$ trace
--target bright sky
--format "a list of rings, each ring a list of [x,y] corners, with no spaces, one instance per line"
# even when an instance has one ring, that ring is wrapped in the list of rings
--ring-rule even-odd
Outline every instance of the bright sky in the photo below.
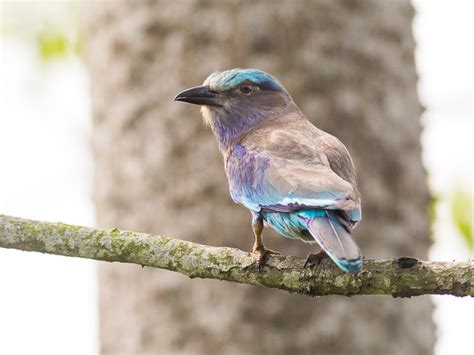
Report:
[[[440,198],[437,210],[437,219],[433,230],[435,241],[430,253],[430,258],[434,260],[465,260],[469,258],[468,251],[456,231],[450,218],[449,196],[457,185],[473,192],[473,102],[473,67],[474,61],[472,36],[474,32],[473,23],[473,1],[442,1],[418,0],[414,2],[418,13],[413,26],[414,34],[418,44],[416,53],[417,67],[420,78],[418,88],[420,99],[427,110],[421,118],[425,128],[422,137],[424,162],[429,172],[429,181],[432,193]],[[472,347],[472,319],[474,315],[474,300],[438,296],[433,298],[436,305],[434,316],[437,325],[438,339],[435,350],[436,355],[467,354]]]
[[[91,200],[90,120],[87,76],[82,63],[74,59],[44,67],[37,59],[31,46],[17,40],[1,40],[0,83],[0,159],[2,166],[0,177],[0,213],[52,221],[59,221],[94,226],[93,207]],[[427,110],[422,119],[425,129],[422,139],[424,149],[423,158],[430,174],[430,184],[434,193],[442,198],[448,196],[455,184],[472,189],[473,146],[472,93],[472,69],[473,65],[472,28],[473,3],[469,1],[446,1],[416,0],[415,5],[419,12],[414,23],[414,31],[418,44],[416,56],[420,76],[419,91],[420,97]],[[96,263],[90,261],[0,249],[0,354],[98,354]],[[437,355],[467,354],[472,342],[472,316],[474,312],[474,301],[470,298],[461,300],[451,297],[436,297],[437,308],[434,317],[438,324]],[[467,252],[450,221],[447,200],[441,201],[435,229],[436,243],[432,249],[431,258],[444,260],[468,258]],[[51,12],[56,11],[54,3],[50,3]]]
[[[89,107],[87,77],[82,63],[74,60],[57,64],[49,68],[42,68],[29,47],[18,41],[1,42],[0,85],[0,160],[2,165],[0,177],[0,213],[51,221],[59,221],[84,225],[94,225],[93,206],[90,197],[91,171],[89,145]],[[98,354],[96,263],[86,260],[0,249],[0,354]]]

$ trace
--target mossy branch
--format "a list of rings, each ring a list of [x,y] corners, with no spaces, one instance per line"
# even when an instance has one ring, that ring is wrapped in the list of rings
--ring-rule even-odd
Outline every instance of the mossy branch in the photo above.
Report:
[[[303,268],[304,259],[290,256],[271,256],[263,270],[258,270],[255,255],[233,248],[207,246],[168,237],[113,229],[108,231],[59,223],[48,223],[8,216],[0,215],[0,247],[106,261],[129,263],[175,271],[193,278],[210,278],[279,289],[313,296],[334,295],[391,295],[395,297],[407,297],[430,294],[447,294],[461,297],[466,296],[474,297],[474,262],[434,262],[422,261],[412,258],[402,258],[390,260],[365,260],[363,270],[356,274],[348,274],[340,270],[329,260],[325,259],[315,269]]]

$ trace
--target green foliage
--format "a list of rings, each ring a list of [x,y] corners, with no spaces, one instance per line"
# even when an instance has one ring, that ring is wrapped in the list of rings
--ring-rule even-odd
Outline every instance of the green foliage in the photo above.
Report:
[[[63,32],[59,30],[49,29],[45,29],[37,34],[37,40],[38,50],[41,57],[46,60],[65,56],[69,52],[70,42]]]
[[[0,26],[0,31],[1,37],[21,41],[31,46],[37,53],[40,60],[47,62],[52,60],[63,59],[70,57],[81,57],[83,45],[82,41],[80,4],[67,2],[19,3],[12,2],[2,5],[4,12],[1,17]]]
[[[437,217],[437,211],[436,211],[440,200],[439,197],[432,194],[429,202],[428,211],[431,223],[433,224]]]
[[[459,189],[455,191],[452,197],[451,204],[451,212],[454,223],[464,240],[471,253],[474,253],[474,245],[473,222],[473,194],[468,192],[463,191]]]
[[[82,50],[83,46],[81,42],[81,38],[78,34],[78,29],[75,29],[74,33],[71,33],[66,29],[53,26],[45,26],[42,30],[37,33],[36,42],[40,58],[46,61],[54,59],[60,59],[69,55],[74,56],[82,56]]]

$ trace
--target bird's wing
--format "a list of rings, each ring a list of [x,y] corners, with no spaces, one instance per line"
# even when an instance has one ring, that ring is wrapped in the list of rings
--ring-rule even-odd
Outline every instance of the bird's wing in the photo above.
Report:
[[[227,162],[227,172],[232,198],[236,201],[255,211],[265,210],[285,212],[309,207],[313,208],[336,209],[349,212],[359,209],[359,197],[356,187],[333,170],[325,152],[319,144],[310,138],[320,139],[312,136],[311,132],[303,130],[299,127],[292,129],[285,128],[266,132],[262,130],[244,140],[234,148]]]
[[[335,137],[325,132],[322,133],[317,142],[318,144],[318,149],[324,152],[328,160],[329,165],[332,171],[340,177],[351,184],[354,195],[354,199],[356,202],[356,207],[353,209],[343,211],[346,220],[350,222],[347,226],[349,229],[355,227],[357,223],[361,220],[362,216],[360,197],[360,193],[358,187],[356,172],[351,156],[342,142]]]
[[[357,183],[357,179],[354,165],[350,155],[343,143],[335,137],[324,132],[319,137],[317,141],[318,149],[324,153],[331,169],[333,171],[344,180],[349,182],[353,187],[357,195],[359,195]]]

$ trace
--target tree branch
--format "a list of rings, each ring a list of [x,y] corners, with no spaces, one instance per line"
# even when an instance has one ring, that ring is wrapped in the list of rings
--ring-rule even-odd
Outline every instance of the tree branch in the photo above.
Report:
[[[8,216],[0,215],[0,247],[106,261],[131,263],[179,272],[193,278],[210,278],[279,289],[313,296],[332,295],[391,295],[395,297],[407,297],[430,294],[447,294],[461,297],[466,296],[474,297],[474,264],[472,260],[464,262],[428,262],[406,257],[392,260],[366,260],[362,271],[356,274],[348,274],[338,269],[330,260],[326,259],[315,269],[303,268],[304,259],[291,256],[271,256],[266,265],[260,272],[257,267],[256,259],[252,254],[233,248],[207,246],[168,237],[119,230],[115,229],[107,231],[85,227],[56,223],[42,222]]]

